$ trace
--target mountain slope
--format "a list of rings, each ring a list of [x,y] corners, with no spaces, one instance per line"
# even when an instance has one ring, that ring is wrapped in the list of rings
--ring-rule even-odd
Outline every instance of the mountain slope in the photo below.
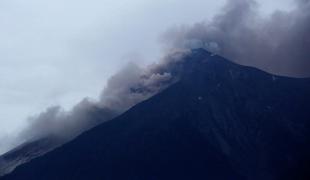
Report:
[[[57,134],[48,134],[48,133],[44,136],[38,138],[38,137],[30,139],[17,147],[4,154],[0,156],[0,177],[13,171],[17,167],[32,160],[33,159],[37,158],[70,141],[80,134],[88,129],[94,127],[102,122],[109,120],[117,116],[118,113],[106,108],[90,107],[87,110],[83,109],[81,110],[83,111],[78,118],[83,119],[84,122],[82,126],[80,121],[75,124],[81,127],[74,130],[74,126],[67,126],[66,133],[69,135]]]
[[[11,172],[18,166],[22,164],[26,163],[35,158],[43,155],[48,152],[52,150],[61,144],[62,144],[62,141],[56,138],[48,137],[50,138],[45,138],[25,143],[2,155],[0,157],[0,176],[2,176]]]
[[[206,179],[214,180],[229,179],[269,180],[278,179],[309,179],[309,155],[310,79],[298,79],[274,76],[256,69],[234,64],[200,49],[194,50],[180,64],[182,71],[179,81],[164,91],[144,102],[137,105],[122,115],[111,121],[102,124],[83,134],[71,142],[43,156],[17,168],[13,173],[3,178],[4,180],[35,179],[53,180],[58,179]]]

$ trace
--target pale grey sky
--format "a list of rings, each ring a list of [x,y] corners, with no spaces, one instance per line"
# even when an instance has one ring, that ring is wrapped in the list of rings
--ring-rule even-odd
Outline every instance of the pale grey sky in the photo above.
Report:
[[[126,0],[113,1],[108,0],[0,0],[0,141],[0,155],[6,148],[5,138],[14,135],[27,124],[27,117],[38,113],[52,105],[60,105],[68,109],[85,97],[97,98],[104,86],[108,77],[118,70],[124,64],[129,61],[142,59],[148,63],[155,61],[160,55],[159,36],[167,29],[175,25],[190,24],[211,18],[223,5],[225,0]],[[277,9],[289,9],[292,5],[292,0],[260,0],[262,11],[267,14]]]

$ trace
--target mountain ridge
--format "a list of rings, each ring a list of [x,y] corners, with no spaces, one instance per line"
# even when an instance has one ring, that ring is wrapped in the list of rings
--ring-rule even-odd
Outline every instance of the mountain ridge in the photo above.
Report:
[[[302,178],[310,176],[303,174],[308,171],[301,169],[309,166],[307,154],[309,138],[309,122],[306,121],[310,116],[308,109],[310,87],[308,78],[289,78],[271,75],[257,69],[238,65],[203,50],[193,50],[184,62],[180,80],[162,92],[135,106],[128,111],[111,121],[102,124],[84,133],[74,140],[44,156],[19,167],[10,175],[2,179],[21,179],[26,177],[32,179],[92,179],[143,179],[196,178],[225,179],[229,178],[246,179],[289,179],[298,175]],[[55,173],[48,171],[53,167]],[[305,159],[305,166],[300,162]]]

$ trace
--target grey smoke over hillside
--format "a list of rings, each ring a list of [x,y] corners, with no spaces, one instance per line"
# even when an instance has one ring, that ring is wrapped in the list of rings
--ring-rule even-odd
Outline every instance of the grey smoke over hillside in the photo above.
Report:
[[[111,77],[101,94],[99,100],[95,101],[85,99],[78,104],[70,111],[66,111],[59,107],[52,107],[36,116],[29,118],[29,126],[20,134],[16,144],[27,141],[42,138],[48,136],[55,136],[64,140],[65,142],[96,125],[112,118],[124,112],[136,104],[148,98],[161,91],[173,83],[178,80],[178,72],[174,68],[181,58],[188,53],[188,49],[201,47],[225,57],[238,63],[254,66],[276,74],[295,76],[310,76],[310,63],[309,59],[310,55],[310,8],[309,1],[303,0],[296,1],[296,8],[290,12],[286,12],[278,11],[268,18],[259,16],[257,4],[252,0],[229,0],[223,11],[219,14],[210,22],[202,22],[194,25],[171,29],[163,36],[165,45],[168,47],[166,53],[160,63],[143,68],[133,63],[125,67],[119,72]]]
[[[92,101],[88,99],[84,99],[71,110],[67,112],[58,106],[49,108],[44,112],[36,116],[29,118],[29,126],[20,134],[18,143],[48,137],[54,137],[58,139],[63,139],[64,143],[85,131],[124,112],[136,104],[150,97],[164,89],[176,81],[178,77],[176,73],[178,71],[170,72],[171,68],[186,54],[186,51],[175,51],[165,56],[161,62],[161,63],[152,65],[147,68],[140,68],[137,64],[131,63],[126,66],[120,71],[110,78],[98,101]]]
[[[185,48],[193,48],[202,47],[236,62],[242,64],[257,67],[275,74],[299,77],[310,76],[310,5],[309,0],[296,0],[294,9],[288,12],[280,11],[274,12],[271,16],[265,17],[261,16],[259,12],[259,5],[253,0],[229,0],[227,4],[219,14],[215,16],[211,22],[203,22],[197,23],[192,26],[185,26],[172,28],[163,36],[163,40],[168,47]]]

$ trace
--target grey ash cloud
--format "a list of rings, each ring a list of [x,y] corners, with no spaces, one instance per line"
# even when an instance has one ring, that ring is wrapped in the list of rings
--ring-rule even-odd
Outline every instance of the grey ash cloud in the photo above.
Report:
[[[309,60],[310,54],[310,22],[310,8],[309,1],[301,0],[296,2],[296,6],[291,12],[278,11],[267,17],[260,17],[258,10],[258,6],[256,2],[252,0],[230,0],[220,13],[214,17],[212,21],[208,22],[201,22],[194,25],[171,29],[163,36],[165,44],[167,48],[166,54],[160,63],[143,68],[136,64],[130,63],[119,72],[110,78],[100,96],[99,100],[95,101],[85,99],[79,103],[70,111],[66,111],[59,107],[52,107],[36,116],[29,118],[29,125],[19,136],[17,144],[27,141],[46,137],[47,136],[55,136],[61,138],[65,142],[73,138],[83,132],[124,112],[136,104],[148,98],[161,91],[173,83],[177,81],[179,72],[175,69],[176,64],[189,52],[188,49],[202,47],[212,52],[223,56],[238,63],[254,66],[276,74],[301,77],[310,75],[310,64]]]
[[[186,55],[188,51],[179,51],[173,51],[166,55],[165,56],[160,63],[151,65],[146,68],[143,68],[134,63],[130,63],[108,80],[107,85],[102,92],[98,101],[93,101],[86,98],[75,106],[69,111],[65,111],[59,106],[50,107],[45,111],[35,116],[29,118],[29,124],[27,128],[19,134],[18,143],[32,141],[43,138],[52,137],[59,139],[63,142],[65,142],[73,138],[83,132],[101,123],[109,120],[124,112],[136,104],[148,98],[161,91],[178,80],[178,71],[172,68]]]
[[[229,0],[225,7],[209,22],[202,22],[189,26],[176,27],[169,30],[163,37],[164,41],[169,47],[184,48],[189,48],[202,47],[219,54],[229,59],[241,64],[257,67],[272,73],[282,75],[298,77],[310,76],[310,5],[309,0],[296,0],[294,9],[287,11],[276,11],[270,16],[262,16],[259,12],[259,4],[252,0]]]

